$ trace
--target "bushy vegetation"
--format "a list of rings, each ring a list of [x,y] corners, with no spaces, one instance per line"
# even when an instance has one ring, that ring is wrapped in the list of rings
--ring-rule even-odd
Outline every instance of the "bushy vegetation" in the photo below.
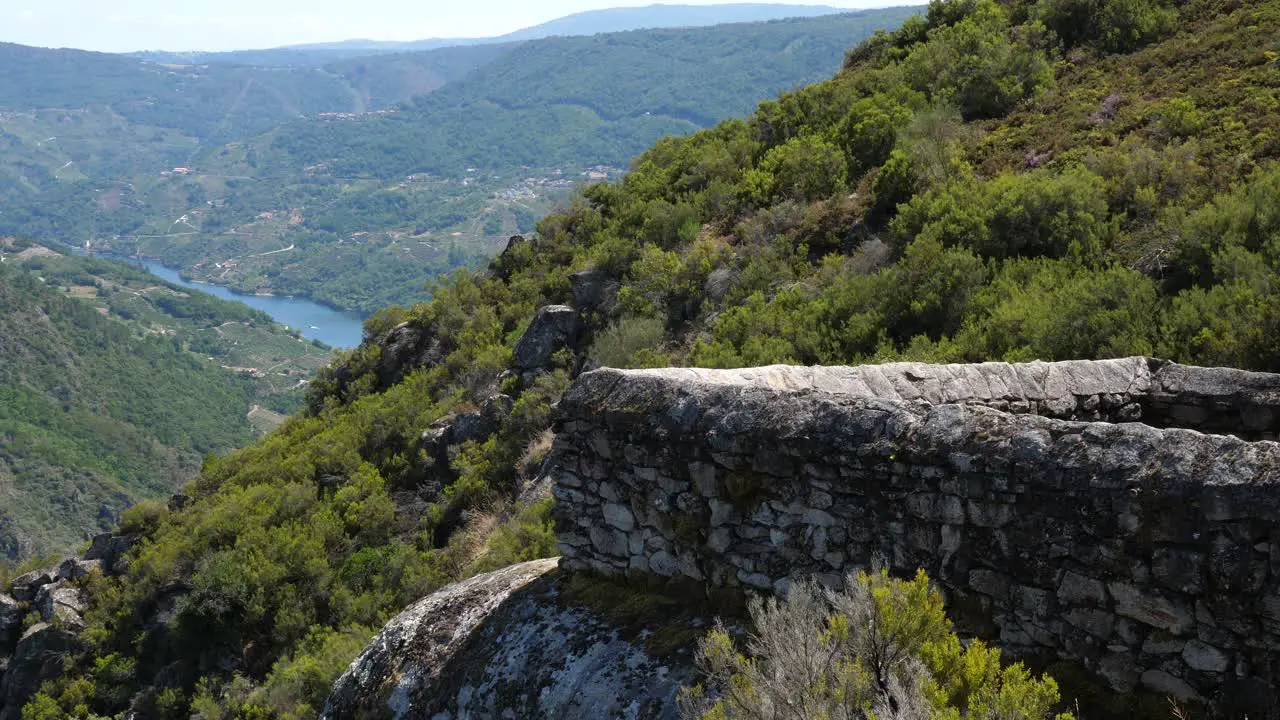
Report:
[[[550,406],[583,364],[736,366],[779,362],[856,363],[889,360],[1048,360],[1153,353],[1184,362],[1280,370],[1276,340],[1278,157],[1280,7],[1268,0],[1121,1],[936,0],[922,17],[856,47],[836,77],[765,103],[751,116],[683,138],[666,138],[635,160],[625,181],[592,187],[481,273],[462,272],[436,285],[431,303],[379,315],[360,346],[314,382],[305,412],[256,445],[210,463],[192,488],[193,507],[138,523],[146,537],[129,576],[94,587],[89,656],[42,697],[67,711],[84,698],[94,713],[120,712],[114,689],[146,699],[151,716],[186,713],[194,699],[207,717],[236,715],[250,701],[264,717],[313,712],[334,656],[420,594],[485,567],[489,550],[505,561],[551,551],[544,521],[515,507],[500,541],[482,544],[482,521],[514,498],[550,419]],[[573,302],[569,275],[590,268],[618,285],[615,298],[585,309],[586,337],[534,383],[507,375],[511,351],[538,306]],[[452,447],[446,460],[424,457],[423,431],[450,412],[474,410],[500,389],[515,400],[497,433]],[[402,322],[421,336],[421,367],[408,368],[387,334]],[[969,655],[944,642],[934,660],[996,673],[990,651]],[[935,678],[953,708],[973,711],[980,699],[964,696],[937,665]],[[1001,687],[1048,688],[1002,668],[989,688],[997,698]],[[114,657],[112,683],[99,679],[89,657]],[[1079,10],[1088,23],[1060,19]],[[158,607],[168,622],[151,623]]]
[[[794,583],[785,599],[752,597],[748,608],[752,630],[745,641],[745,655],[725,626],[719,627],[698,643],[697,662],[712,686],[710,694],[701,685],[681,691],[681,715],[688,720],[827,718],[834,720],[934,720],[967,718],[974,720],[1073,720],[1073,714],[1052,712],[1061,699],[1056,682],[1050,677],[1034,678],[1021,663],[1002,665],[999,651],[975,640],[963,647],[945,615],[941,596],[931,588],[923,571],[910,581],[894,579],[882,572],[847,576],[843,591],[824,590],[812,580]]]

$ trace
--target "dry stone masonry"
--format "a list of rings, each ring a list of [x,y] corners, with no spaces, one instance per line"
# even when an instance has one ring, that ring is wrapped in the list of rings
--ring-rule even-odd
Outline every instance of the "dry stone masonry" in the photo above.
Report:
[[[1227,712],[1272,718],[1280,701],[1280,454],[1280,376],[1128,358],[1094,362],[958,365],[897,364],[848,368],[773,367],[728,371],[681,369],[589,372],[579,378],[561,405],[553,471],[562,567],[746,590],[784,591],[794,577],[814,575],[831,584],[852,570],[881,565],[903,574],[922,566],[939,583],[961,628],[987,636],[1020,655],[1077,661],[1118,692],[1139,690],[1214,703]]]

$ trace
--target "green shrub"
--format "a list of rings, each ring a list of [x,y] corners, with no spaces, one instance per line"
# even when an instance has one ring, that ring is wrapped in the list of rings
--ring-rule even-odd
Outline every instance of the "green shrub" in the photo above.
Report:
[[[1063,172],[1035,171],[1019,175],[1006,174],[987,182],[963,180],[924,193],[903,206],[892,224],[893,241],[901,247],[915,237],[931,237],[948,246],[967,246],[983,257],[1062,257],[1070,253],[1080,257],[1094,254],[1111,243],[1117,228],[1109,219],[1109,209],[1104,184],[1098,176],[1080,167]]]
[[[152,500],[143,500],[125,510],[121,515],[118,532],[128,535],[148,535],[154,532],[160,524],[169,514],[166,504],[160,501]]]
[[[1048,361],[1082,358],[1104,358],[1152,354],[1155,349],[1154,331],[1157,326],[1159,307],[1156,283],[1131,269],[1114,266],[1096,269],[1066,261],[1028,260],[1008,263],[996,277],[973,297],[973,309],[955,340],[969,360]]]
[[[831,143],[812,135],[804,135],[792,139],[766,153],[758,169],[749,171],[744,179],[749,196],[760,206],[779,199],[805,201],[826,198],[844,187],[847,174],[847,163],[841,150]]]
[[[1120,53],[1132,51],[1168,32],[1173,28],[1176,13],[1156,0],[1039,0],[1032,13],[1061,39],[1064,45],[1069,48],[1079,45],[1091,44],[1106,52]]]
[[[967,119],[1001,117],[1021,102],[1035,97],[1054,83],[1053,67],[1044,51],[1017,37],[1010,27],[1007,12],[991,0],[980,0],[973,11],[954,24],[930,30],[928,42],[916,46],[903,62],[903,72],[908,83],[915,89],[926,93],[935,100],[954,104]]]
[[[1157,133],[1162,137],[1168,139],[1186,138],[1195,134],[1203,127],[1205,120],[1204,114],[1198,109],[1194,100],[1184,97],[1168,99],[1160,103],[1151,115]]]
[[[870,720],[877,718],[926,718],[989,720],[1071,720],[1070,713],[1052,713],[1060,698],[1056,682],[1048,677],[1034,678],[1021,663],[1002,666],[999,651],[976,640],[963,647],[945,616],[941,596],[932,590],[922,570],[912,581],[894,580],[884,572],[847,577],[843,592],[824,591],[813,581],[794,582],[785,600],[753,598],[748,605],[752,628],[743,653],[722,625],[699,643],[696,660],[718,694],[709,696],[701,686],[683,689],[679,698],[682,718],[706,720],[789,717]]]
[[[657,318],[638,316],[625,316],[597,335],[587,356],[594,367],[630,368],[658,366],[653,363],[664,358],[662,348],[665,342],[665,327],[663,322]]]
[[[845,154],[848,165],[847,176],[852,180],[887,161],[896,144],[899,131],[911,117],[910,111],[889,97],[879,95],[861,100],[854,104],[836,129],[838,141]]]

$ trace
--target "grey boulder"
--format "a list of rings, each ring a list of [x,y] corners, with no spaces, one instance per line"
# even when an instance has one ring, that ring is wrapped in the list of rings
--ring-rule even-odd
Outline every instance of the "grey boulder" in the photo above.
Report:
[[[546,368],[557,351],[572,347],[578,332],[578,314],[573,308],[563,305],[549,305],[541,308],[537,311],[530,325],[516,345],[513,355],[512,365],[518,372],[527,372]]]
[[[322,716],[331,720],[368,717],[453,719],[514,717],[583,720],[599,718],[678,718],[675,698],[680,685],[693,683],[693,663],[689,654],[659,660],[646,653],[642,646],[621,638],[618,630],[588,609],[567,606],[559,600],[557,559],[524,563],[458,583],[425,598],[391,621],[337,681]]]

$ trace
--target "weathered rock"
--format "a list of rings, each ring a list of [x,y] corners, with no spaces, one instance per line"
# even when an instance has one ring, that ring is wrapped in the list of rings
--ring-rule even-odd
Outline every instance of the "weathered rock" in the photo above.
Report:
[[[39,587],[55,582],[58,578],[58,571],[55,567],[30,572],[13,579],[12,584],[12,593],[15,599],[22,602],[30,602],[34,600]]]
[[[113,536],[110,541],[107,553],[103,558],[104,570],[113,575],[121,575],[127,572],[131,563],[129,554],[133,547],[138,541],[137,536]]]
[[[58,677],[64,670],[64,658],[79,648],[79,639],[71,632],[43,623],[31,627],[21,638],[0,683],[0,720],[20,720],[22,706],[37,692],[44,681]]]
[[[554,354],[563,349],[572,347],[578,331],[578,320],[577,313],[572,307],[561,305],[549,305],[541,308],[537,311],[529,327],[518,342],[513,352],[512,365],[517,371],[526,372],[542,369],[548,366]]]
[[[112,543],[113,533],[103,533],[93,537],[87,550],[82,556],[84,560],[102,560],[107,559]]]
[[[1208,672],[1225,672],[1229,666],[1229,658],[1223,651],[1199,640],[1189,641],[1181,654],[1187,665],[1197,670]]]
[[[454,417],[452,427],[448,440],[450,444],[458,444],[473,440],[483,440],[497,431],[503,417],[510,413],[514,401],[508,396],[501,393],[489,397],[478,411],[459,413]]]
[[[73,558],[67,558],[58,567],[58,577],[62,580],[71,580],[78,579],[92,573],[102,573],[104,569],[104,561],[100,559],[90,560],[85,560]]]
[[[417,368],[433,366],[441,361],[446,353],[439,339],[429,329],[408,323],[403,323],[390,331],[379,342],[380,353],[376,371],[381,387],[388,387],[402,379]]]
[[[555,560],[542,560],[518,565],[453,585],[425,598],[391,621],[339,679],[321,717],[333,720],[369,717],[416,718],[555,718],[567,720],[601,718],[677,718],[675,696],[679,686],[693,681],[692,659],[688,654],[658,662],[638,645],[620,638],[616,629],[587,609],[565,607],[559,599]]]
[[[24,606],[11,596],[0,593],[0,639],[21,626],[24,614]]]
[[[528,244],[528,240],[523,235],[514,235],[509,237],[505,248],[490,261],[488,268],[488,272],[501,279],[506,280],[521,266],[522,260],[516,250]]]
[[[1179,700],[1201,700],[1199,694],[1187,682],[1164,671],[1152,669],[1142,673],[1141,682],[1144,687],[1152,692]]]
[[[611,303],[617,291],[617,283],[607,272],[600,270],[584,270],[570,275],[569,280],[575,306],[579,309],[588,312],[595,311]]]
[[[80,589],[63,582],[43,586],[39,591],[33,606],[40,612],[42,622],[51,623],[56,622],[68,630],[78,631],[84,629],[82,614],[86,608],[86,603]]]

